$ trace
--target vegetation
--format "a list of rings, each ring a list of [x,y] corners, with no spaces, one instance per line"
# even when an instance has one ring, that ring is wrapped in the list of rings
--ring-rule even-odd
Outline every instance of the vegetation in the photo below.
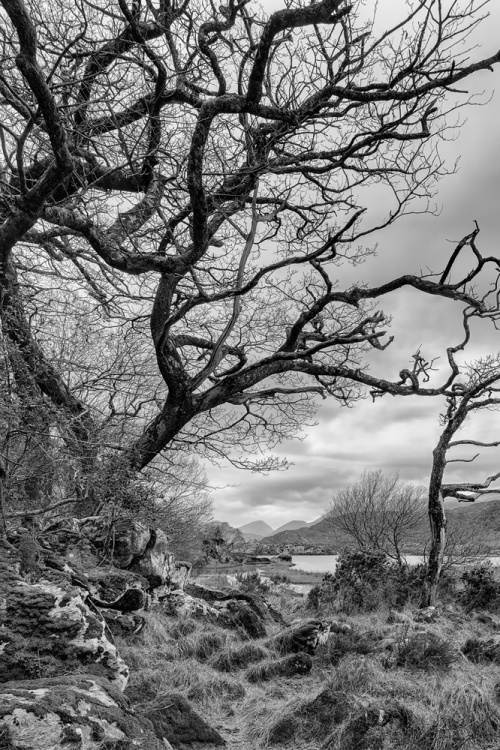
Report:
[[[241,634],[189,618],[166,617],[159,609],[149,613],[145,630],[131,641],[119,643],[120,650],[132,667],[131,683],[127,692],[137,710],[146,709],[150,702],[161,704],[162,696],[176,690],[188,698],[205,719],[220,730],[230,745],[245,750],[268,748],[350,750],[354,747],[375,750],[493,750],[500,740],[500,710],[498,706],[498,649],[489,624],[467,614],[459,593],[449,598],[449,605],[432,624],[420,624],[414,619],[419,609],[406,604],[399,620],[392,618],[384,601],[367,613],[345,614],[337,605],[321,603],[317,616],[332,627],[329,638],[315,650],[310,671],[290,677],[280,673],[281,653],[275,652],[270,638],[248,640]],[[270,587],[265,598],[291,620],[307,619],[306,598],[296,596],[281,583],[279,594]],[[268,635],[278,632],[282,626],[267,621]]]
[[[384,475],[381,470],[364,472],[359,481],[350,486],[335,493],[324,517],[331,529],[332,537],[335,541],[368,550],[375,550],[393,559],[400,565],[404,564],[402,556],[416,538],[416,534],[421,528],[426,515],[426,499],[424,487],[400,482],[398,474]]]
[[[260,471],[281,466],[268,449],[301,431],[323,396],[349,406],[365,393],[454,397],[455,366],[432,388],[428,386],[429,363],[419,353],[396,380],[371,375],[365,366],[370,352],[388,347],[387,318],[377,306],[389,293],[406,288],[457,302],[479,318],[491,318],[497,306],[495,295],[480,296],[483,279],[495,290],[497,260],[480,255],[474,230],[457,245],[444,272],[389,277],[380,286],[356,282],[343,289],[337,286],[339,263],[357,265],[374,252],[373,234],[407,212],[428,211],[435,181],[446,172],[437,143],[454,129],[449,113],[470,101],[462,92],[465,79],[498,65],[500,52],[481,58],[469,36],[485,16],[485,2],[452,3],[435,14],[431,1],[406,8],[393,27],[380,31],[363,2],[295,2],[271,15],[246,0],[218,6],[197,1],[99,4],[56,0],[49,5],[23,0],[1,0],[0,83],[0,308],[2,339],[0,366],[1,517],[29,509],[43,514],[61,508],[91,516],[107,505],[145,507],[175,527],[191,505],[175,500],[175,487],[188,485],[203,509],[205,486],[196,473],[181,477],[193,454]],[[469,267],[451,280],[461,249],[472,248]],[[384,189],[384,217],[367,209]]]
[[[470,569],[463,571],[462,580],[465,585],[465,590],[463,594],[463,601],[464,605],[468,611],[475,609],[491,609],[495,610],[500,608],[500,583],[496,580],[494,569],[491,562],[485,562]]]
[[[336,569],[334,574],[327,573],[321,582],[312,587],[308,594],[307,602],[309,607],[317,610],[329,607],[346,613],[367,612],[378,609],[382,603],[389,607],[401,608],[409,603],[417,604],[421,600],[422,586],[426,572],[424,565],[412,566],[395,565],[384,553],[367,549],[358,549],[345,552],[339,556]]]

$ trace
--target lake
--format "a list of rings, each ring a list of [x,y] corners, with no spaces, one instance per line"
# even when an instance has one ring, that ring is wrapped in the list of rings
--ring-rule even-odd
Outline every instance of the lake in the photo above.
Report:
[[[292,562],[295,568],[306,572],[327,573],[327,572],[334,573],[337,565],[338,555],[292,555]],[[424,557],[415,555],[406,555],[405,560],[411,565],[416,565],[424,562]],[[500,556],[488,558],[494,566],[500,566]]]

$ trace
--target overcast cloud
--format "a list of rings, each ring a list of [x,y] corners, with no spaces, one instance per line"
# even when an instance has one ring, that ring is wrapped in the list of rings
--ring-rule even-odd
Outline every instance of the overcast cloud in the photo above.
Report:
[[[320,516],[334,491],[355,481],[365,468],[398,471],[404,480],[425,484],[428,480],[433,449],[440,431],[438,418],[444,402],[434,399],[411,398],[399,399],[386,396],[373,402],[369,398],[351,409],[341,408],[333,402],[321,402],[317,415],[318,425],[308,429],[306,440],[283,443],[275,453],[294,462],[288,470],[264,477],[226,467],[207,469],[214,486],[229,485],[213,493],[216,517],[238,526],[260,518],[274,527],[293,519],[313,520]],[[453,244],[473,229],[476,219],[481,229],[477,242],[484,255],[499,255],[500,219],[500,95],[499,91],[488,104],[461,112],[468,118],[454,142],[446,144],[442,151],[450,167],[460,157],[459,172],[442,179],[435,200],[441,208],[440,216],[416,215],[405,217],[376,237],[379,244],[377,257],[355,270],[340,271],[345,280],[356,278],[371,282],[381,282],[403,273],[415,273],[426,268],[443,269]],[[401,368],[410,366],[411,356],[421,344],[426,359],[440,357],[435,366],[445,367],[445,347],[461,339],[460,306],[456,303],[435,299],[406,290],[384,299],[382,309],[393,316],[391,334],[396,338],[389,348],[373,357],[371,365],[373,373],[396,379]],[[447,469],[446,481],[481,479],[498,470],[499,449],[490,449],[472,464],[451,464]],[[491,17],[481,28],[481,48],[472,53],[479,58],[495,53],[499,47],[500,5],[492,2]],[[500,437],[500,419],[497,412],[491,412],[467,426],[461,436],[493,440]],[[474,331],[473,345],[468,352],[468,360],[483,351],[500,351],[500,334],[487,323]],[[483,92],[485,101],[497,86],[500,91],[500,70],[496,68],[494,73],[481,73],[467,80],[468,91]],[[280,3],[268,0],[263,5],[271,10]]]

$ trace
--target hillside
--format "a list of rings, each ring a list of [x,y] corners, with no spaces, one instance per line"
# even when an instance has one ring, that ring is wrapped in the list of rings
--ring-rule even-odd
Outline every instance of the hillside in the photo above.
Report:
[[[492,552],[500,554],[500,499],[474,504],[468,504],[446,509],[446,513],[450,530],[457,529],[464,543],[473,536],[479,538],[482,543],[491,547]],[[347,538],[334,544],[331,526],[327,521],[322,520],[312,526],[280,531],[268,537],[259,544],[264,553],[278,552],[285,547],[303,548],[308,550],[322,548],[322,553],[334,553],[351,541]],[[428,543],[429,531],[427,517],[423,516],[421,525],[416,531],[413,539],[408,545],[407,552],[418,552]]]
[[[273,535],[289,530],[296,530],[302,528],[308,527],[309,525],[308,523],[301,520],[293,520],[282,525],[276,529],[273,533]]]

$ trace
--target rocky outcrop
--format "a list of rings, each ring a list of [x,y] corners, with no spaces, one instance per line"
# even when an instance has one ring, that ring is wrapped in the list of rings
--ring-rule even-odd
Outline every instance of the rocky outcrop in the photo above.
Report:
[[[122,691],[127,684],[128,668],[120,657],[112,640],[112,635],[138,634],[144,625],[143,611],[159,589],[169,593],[174,588],[182,588],[190,575],[190,564],[175,562],[168,548],[166,535],[162,531],[153,530],[134,520],[111,522],[108,517],[80,519],[66,519],[45,529],[43,533],[32,524],[11,532],[8,541],[1,542],[0,550],[0,682],[53,676],[81,671],[107,678]]]
[[[153,529],[134,519],[125,519],[113,520],[103,516],[80,519],[66,519],[45,530],[42,541],[42,556],[48,551],[58,554],[74,569],[92,570],[106,565],[136,574],[147,581],[148,589],[152,591],[162,586],[170,588],[182,588],[189,577],[190,567],[189,563],[176,563],[170,551],[166,534],[158,529]]]
[[[12,750],[103,750],[165,750],[165,744],[158,737],[151,722],[133,713],[126,698],[106,680],[91,675],[76,675],[63,677],[17,682],[9,682],[0,686],[0,747]]]
[[[129,702],[122,694],[128,679],[128,668],[117,652],[111,634],[132,635],[139,633],[145,622],[143,611],[160,590],[186,614],[198,606],[206,616],[212,608],[204,600],[196,600],[182,591],[192,569],[188,563],[175,563],[163,532],[149,529],[135,522],[109,524],[106,519],[68,519],[39,534],[34,526],[12,532],[8,541],[0,538],[0,684],[0,748],[15,750],[155,750],[171,748],[169,733],[173,734],[176,750],[224,745],[222,738],[198,716],[181,696],[168,696],[169,704],[146,708],[152,716],[152,722],[131,710]],[[222,619],[222,613],[214,609],[213,618]]]
[[[115,646],[107,637],[104,621],[97,610],[85,602],[87,592],[72,585],[70,572],[47,569],[39,572],[37,582],[29,582],[20,576],[21,562],[18,551],[3,546],[2,564],[0,568],[0,682],[37,677],[44,675],[51,676],[81,669],[107,678],[122,691],[125,687],[128,679],[128,668],[118,654]]]

